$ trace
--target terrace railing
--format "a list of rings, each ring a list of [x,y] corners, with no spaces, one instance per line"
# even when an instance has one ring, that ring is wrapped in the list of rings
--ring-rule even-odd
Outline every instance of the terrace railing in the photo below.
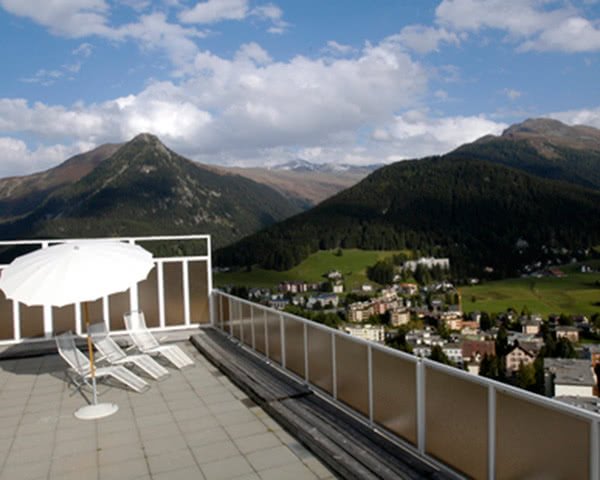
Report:
[[[153,253],[155,266],[145,281],[132,285],[128,291],[107,296],[89,304],[90,319],[93,323],[102,320],[110,332],[124,332],[123,313],[139,309],[144,310],[147,323],[154,330],[184,329],[210,323],[209,299],[212,288],[211,257],[211,240],[209,235],[187,235],[180,236],[125,237],[111,239],[140,245]],[[84,330],[81,305],[77,303],[60,308],[49,306],[36,306],[32,307],[10,300],[0,290],[0,345],[45,340],[59,333],[69,330],[82,334]],[[13,258],[28,251],[74,240],[70,239],[55,240],[0,241],[0,249],[3,260],[0,264],[0,271]]]
[[[211,296],[213,325],[230,335],[339,404],[348,407],[374,428],[419,454],[466,476],[479,479],[574,478],[600,480],[600,416],[562,403],[444,365],[357,338],[306,319],[253,303],[215,290]]]

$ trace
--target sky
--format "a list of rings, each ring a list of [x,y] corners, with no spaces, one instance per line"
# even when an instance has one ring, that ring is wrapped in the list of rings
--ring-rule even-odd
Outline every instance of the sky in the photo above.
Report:
[[[506,127],[532,117],[553,117],[570,124],[585,124],[600,127],[600,0],[216,0],[0,0],[0,57],[4,66],[0,78],[0,176],[22,175],[50,168],[74,155],[105,143],[124,143],[143,131],[153,133],[172,149],[186,157],[206,163],[246,166],[279,164],[297,158],[319,163],[374,164],[444,153],[487,134],[500,134]]]

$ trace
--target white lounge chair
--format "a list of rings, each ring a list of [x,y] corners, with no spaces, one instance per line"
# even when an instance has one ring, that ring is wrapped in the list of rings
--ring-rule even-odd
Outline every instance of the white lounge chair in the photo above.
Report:
[[[148,329],[145,322],[144,312],[134,311],[124,315],[124,319],[126,327],[131,338],[134,343],[141,352],[152,355],[161,355],[178,369],[188,366],[193,365],[194,361],[187,355],[177,345],[161,345]]]
[[[88,357],[78,350],[75,344],[72,332],[68,332],[55,337],[58,351],[60,355],[80,378],[82,382],[78,385],[78,389],[83,383],[90,385],[87,380],[91,377],[91,366]],[[127,386],[137,392],[141,393],[150,388],[149,384],[141,378],[122,366],[105,367],[95,368],[95,375],[97,378],[106,377],[111,377]]]
[[[127,355],[119,345],[109,336],[104,323],[100,322],[95,324],[90,325],[89,330],[92,340],[97,350],[102,356],[98,358],[98,362],[105,360],[111,364],[118,365],[133,364],[142,370],[147,374],[156,380],[163,378],[169,375],[169,371],[157,362],[147,354],[139,354]]]

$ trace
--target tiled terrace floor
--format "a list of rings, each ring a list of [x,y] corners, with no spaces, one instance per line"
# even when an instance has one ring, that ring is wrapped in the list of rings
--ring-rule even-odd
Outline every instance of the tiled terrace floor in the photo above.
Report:
[[[254,405],[187,342],[180,344],[196,359],[196,366],[181,371],[171,370],[171,376],[162,382],[149,381],[153,387],[143,395],[106,384],[99,384],[100,401],[118,403],[118,414],[96,421],[82,421],[74,418],[73,411],[86,403],[80,393],[73,393],[65,378],[65,363],[56,355],[0,361],[0,479],[12,480],[43,479],[70,479],[121,480],[143,478],[178,480],[183,479],[258,479],[269,480],[334,478],[325,467],[258,407]]]

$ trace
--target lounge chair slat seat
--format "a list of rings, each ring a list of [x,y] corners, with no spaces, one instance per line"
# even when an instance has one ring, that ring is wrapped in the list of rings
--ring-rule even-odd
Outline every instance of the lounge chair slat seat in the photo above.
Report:
[[[169,375],[169,371],[157,362],[147,354],[136,354],[128,355],[123,350],[109,335],[103,322],[90,325],[89,330],[94,344],[105,360],[114,365],[133,364],[142,370],[154,379],[158,380]]]
[[[87,383],[87,379],[91,378],[91,365],[88,358],[76,347],[72,332],[68,332],[55,337],[58,351],[60,355],[80,378],[83,382]],[[111,377],[127,386],[133,390],[140,393],[146,391],[150,386],[147,382],[123,366],[116,366],[95,368],[95,374],[97,378],[106,377]]]
[[[194,361],[187,355],[177,345],[161,345],[147,328],[143,312],[135,311],[124,315],[125,324],[128,332],[132,340],[138,349],[143,353],[162,356],[177,368],[180,369],[184,367],[193,365]]]

